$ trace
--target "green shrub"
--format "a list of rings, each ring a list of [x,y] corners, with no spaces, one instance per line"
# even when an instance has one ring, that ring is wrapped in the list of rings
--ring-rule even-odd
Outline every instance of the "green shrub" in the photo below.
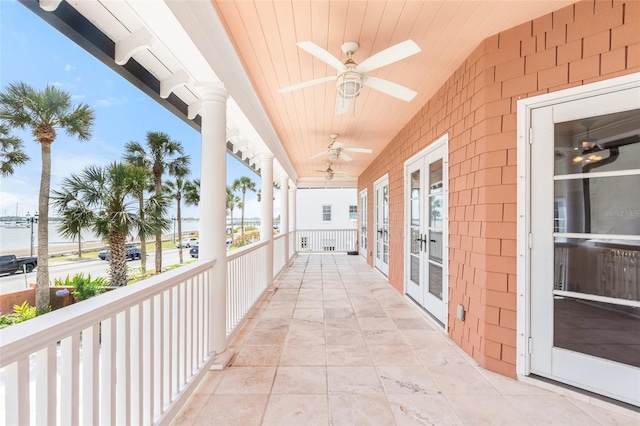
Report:
[[[36,308],[29,305],[27,300],[20,305],[13,305],[13,313],[10,315],[13,321],[13,325],[36,317]]]
[[[14,320],[11,315],[0,314],[0,329],[1,329],[14,324]]]
[[[255,231],[260,229],[255,226],[245,226],[245,235],[247,231]]]
[[[81,301],[85,300],[91,297],[95,296],[104,292],[109,283],[105,278],[99,277],[92,279],[90,273],[85,277],[83,273],[79,273],[71,277],[67,276],[65,280],[57,279],[53,282],[55,286],[69,286],[74,287],[72,293],[76,300]]]

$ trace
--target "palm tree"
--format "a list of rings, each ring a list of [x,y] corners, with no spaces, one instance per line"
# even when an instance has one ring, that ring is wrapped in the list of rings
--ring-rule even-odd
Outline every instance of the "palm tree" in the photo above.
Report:
[[[228,185],[226,188],[227,197],[226,204],[227,211],[228,209],[230,213],[230,220],[231,230],[230,234],[233,241],[234,235],[234,231],[233,233],[234,225],[233,212],[236,207],[242,202],[239,197],[233,193],[233,189]]]
[[[136,232],[140,222],[137,205],[138,188],[146,178],[146,171],[129,164],[114,163],[106,167],[92,166],[86,168],[78,175],[74,174],[64,180],[61,186],[61,190],[54,193],[54,204],[63,215],[69,205],[68,200],[76,199],[82,201],[80,205],[86,210],[86,214],[92,216],[92,231],[108,241],[110,248],[109,256],[111,285],[118,286],[124,286],[127,282],[126,247],[127,236]],[[169,204],[167,198],[161,195],[152,197],[152,208],[166,213]],[[163,226],[168,228],[168,219],[161,222]]]
[[[10,127],[31,130],[35,138],[41,144],[42,160],[42,167],[40,183],[38,209],[39,213],[38,228],[38,260],[36,294],[36,309],[41,312],[48,308],[50,299],[49,284],[49,263],[48,237],[50,184],[51,178],[51,146],[57,136],[56,129],[63,129],[68,136],[75,137],[84,142],[90,138],[94,115],[88,105],[82,104],[72,107],[71,97],[68,93],[59,90],[53,86],[48,86],[43,90],[37,90],[22,82],[11,84],[0,93],[0,118]]]
[[[149,236],[153,235],[155,232],[149,232],[149,226],[154,227],[154,222],[163,219],[155,216],[153,209],[149,209],[148,203],[145,203],[145,193],[148,191],[154,191],[154,186],[153,177],[150,170],[141,164],[128,163],[140,168],[145,171],[147,178],[137,183],[141,184],[133,190],[137,193],[138,202],[139,220],[137,236],[141,244],[141,264],[140,268],[142,273],[146,273],[147,241]]]
[[[173,198],[176,200],[177,210],[178,234],[179,248],[179,263],[183,265],[183,247],[182,243],[181,222],[181,204],[184,193],[186,189],[186,183],[189,182],[184,180],[180,177],[176,177],[175,181],[167,181],[164,185],[164,193],[171,198]]]
[[[11,136],[9,134],[9,127],[3,123],[0,123],[0,175],[7,176],[14,175],[15,167],[25,163],[30,159],[24,151],[23,141],[19,137]]]
[[[53,198],[60,196],[65,198],[66,207],[62,212],[62,219],[58,227],[58,231],[65,237],[74,240],[77,236],[78,242],[78,257],[82,258],[82,230],[87,229],[91,226],[94,220],[93,212],[85,207],[81,201],[71,194],[63,194],[53,190]]]
[[[234,181],[232,185],[232,190],[236,191],[240,190],[242,194],[241,217],[241,233],[243,236],[245,231],[244,227],[245,203],[245,198],[247,190],[251,191],[256,192],[256,187],[254,182],[248,177],[242,176]]]
[[[154,191],[158,197],[162,192],[162,178],[165,173],[175,177],[183,177],[188,174],[190,161],[189,156],[184,154],[184,150],[181,143],[170,138],[166,133],[160,132],[147,132],[146,137],[146,142],[147,150],[139,143],[134,141],[128,142],[125,146],[125,150],[124,159],[129,163],[140,165],[152,171],[154,179]],[[162,268],[162,231],[158,230],[156,234],[156,254],[155,265],[156,273],[160,273]],[[159,216],[160,212],[156,212],[156,217]]]
[[[188,181],[185,183],[184,198],[185,204],[195,206],[199,204],[200,200],[200,179],[195,179],[192,181]]]

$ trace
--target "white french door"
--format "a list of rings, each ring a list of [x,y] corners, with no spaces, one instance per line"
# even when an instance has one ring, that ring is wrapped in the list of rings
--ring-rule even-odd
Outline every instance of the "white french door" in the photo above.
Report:
[[[406,183],[406,254],[406,293],[446,327],[447,319],[448,289],[446,277],[447,233],[447,186],[446,155],[446,135],[422,153],[407,162],[405,167]]]
[[[367,226],[368,220],[368,201],[367,190],[365,189],[359,193],[360,208],[359,213],[360,213],[359,232],[359,254],[367,259],[368,243],[368,230]]]
[[[532,130],[530,190],[531,224],[530,276],[531,372],[628,403],[640,406],[640,87],[635,86],[530,110]]]
[[[374,182],[374,242],[375,246],[374,253],[374,266],[388,277],[389,265],[389,188],[388,175]]]

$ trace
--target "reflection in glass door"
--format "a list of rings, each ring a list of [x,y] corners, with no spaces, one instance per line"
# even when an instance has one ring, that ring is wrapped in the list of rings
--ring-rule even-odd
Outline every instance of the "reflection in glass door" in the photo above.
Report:
[[[446,231],[446,197],[446,173],[445,169],[446,137],[430,147],[423,153],[408,162],[406,167],[407,197],[406,203],[407,219],[407,234],[406,290],[407,294],[423,307],[436,319],[445,326],[447,311],[447,287],[445,277]]]
[[[359,241],[359,252],[363,257],[367,258],[368,242],[367,228],[368,216],[368,204],[367,190],[365,189],[361,191],[359,196],[360,206]]]
[[[375,249],[374,266],[381,271],[384,275],[388,276],[389,264],[389,189],[388,176],[385,176],[374,183],[374,214],[375,220],[374,237]]]
[[[531,170],[532,240],[531,259],[535,259],[535,267],[531,267],[531,334],[532,342],[531,369],[534,373],[640,406],[640,119],[640,89],[635,88],[532,110],[532,125],[536,138],[532,145]],[[584,111],[593,111],[593,116],[585,117]]]

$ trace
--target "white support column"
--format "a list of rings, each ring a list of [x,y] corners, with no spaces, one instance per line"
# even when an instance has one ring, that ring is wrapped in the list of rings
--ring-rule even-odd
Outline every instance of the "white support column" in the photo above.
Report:
[[[296,221],[297,213],[297,207],[296,194],[297,188],[292,184],[290,185],[289,194],[290,203],[289,210],[289,231],[294,233],[294,242],[295,240],[295,233],[297,229]],[[296,250],[293,247],[292,250]]]
[[[281,213],[280,220],[280,233],[289,233],[289,220],[288,222],[289,212],[288,198],[289,190],[289,177],[281,177],[280,180]],[[286,235],[284,244],[285,264],[288,264],[290,256],[289,253],[289,237],[290,236]]]
[[[226,326],[227,273],[226,232],[226,106],[228,94],[222,83],[214,83],[202,87],[200,94],[202,123],[201,128],[202,141],[201,152],[201,182],[199,211],[200,249],[199,260],[217,260],[209,277],[210,294],[209,331],[209,353],[215,354],[214,369],[223,369],[233,354],[227,349]]]
[[[260,157],[261,165],[261,180],[262,184],[261,189],[261,218],[260,235],[262,241],[268,241],[268,246],[266,264],[267,283],[270,290],[273,290],[273,212],[273,161],[274,155],[271,153],[262,153]]]

